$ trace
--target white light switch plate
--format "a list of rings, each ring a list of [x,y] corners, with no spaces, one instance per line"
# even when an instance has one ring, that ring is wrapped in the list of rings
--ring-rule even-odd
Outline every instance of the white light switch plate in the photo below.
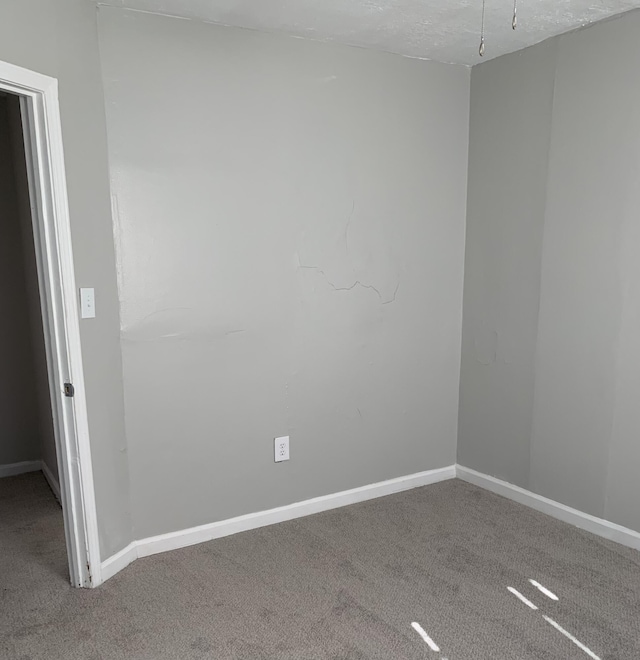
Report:
[[[94,288],[81,288],[80,291],[81,313],[81,318],[86,319],[91,318],[95,318],[96,315],[95,310],[95,297]]]

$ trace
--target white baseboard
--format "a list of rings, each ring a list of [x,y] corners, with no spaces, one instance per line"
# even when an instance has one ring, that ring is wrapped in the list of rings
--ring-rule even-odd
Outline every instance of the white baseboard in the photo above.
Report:
[[[640,550],[640,533],[612,522],[591,515],[549,499],[517,486],[493,477],[456,464],[456,476],[461,479],[563,521],[602,537],[635,549]]]
[[[41,469],[45,478],[46,479],[58,502],[61,503],[61,495],[59,483],[53,473],[44,461],[41,461]]]
[[[290,520],[392,494],[454,478],[456,473],[454,464],[446,467],[422,472],[332,494],[268,510],[241,516],[222,521],[159,535],[135,541],[102,563],[101,570],[103,581],[114,575],[136,559],[143,557],[200,543],[273,524]]]
[[[138,558],[137,546],[137,542],[134,541],[118,552],[101,563],[101,582],[105,581],[122,570]]]
[[[455,474],[455,466],[449,466],[444,468],[418,473],[320,497],[260,512],[245,515],[223,521],[147,538],[137,542],[138,556],[142,557],[207,541],[244,531],[294,519],[364,501],[453,478]]]
[[[0,478],[14,476],[22,474],[41,470],[41,461],[36,460],[34,461],[26,461],[10,464],[0,465]]]

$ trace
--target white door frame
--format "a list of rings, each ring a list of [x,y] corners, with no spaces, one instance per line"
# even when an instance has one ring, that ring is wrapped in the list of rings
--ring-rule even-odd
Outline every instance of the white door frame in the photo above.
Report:
[[[59,478],[71,583],[78,587],[94,587],[101,583],[99,542],[81,349],[78,309],[74,271],[57,83],[55,79],[0,61],[0,89],[20,96],[38,277],[53,417]],[[65,396],[64,383],[72,383],[74,391],[73,397]]]

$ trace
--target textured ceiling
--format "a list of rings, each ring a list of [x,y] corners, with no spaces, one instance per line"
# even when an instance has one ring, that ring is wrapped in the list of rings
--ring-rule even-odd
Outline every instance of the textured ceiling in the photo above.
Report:
[[[107,4],[271,32],[278,32],[325,41],[334,41],[346,44],[393,52],[409,56],[470,65],[535,44],[549,37],[640,6],[640,0],[518,0],[518,30],[511,30],[513,0],[486,0],[485,32],[486,49],[484,58],[479,57],[478,50],[483,0],[100,0],[100,4]]]

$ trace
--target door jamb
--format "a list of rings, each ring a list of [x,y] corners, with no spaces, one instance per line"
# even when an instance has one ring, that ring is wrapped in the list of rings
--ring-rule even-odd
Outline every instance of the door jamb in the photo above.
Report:
[[[94,587],[102,583],[98,529],[80,336],[80,332],[69,214],[57,83],[56,79],[0,61],[0,89],[18,95],[20,100],[41,305],[62,504],[71,584],[77,587]],[[73,384],[73,398],[64,395],[64,382]]]

